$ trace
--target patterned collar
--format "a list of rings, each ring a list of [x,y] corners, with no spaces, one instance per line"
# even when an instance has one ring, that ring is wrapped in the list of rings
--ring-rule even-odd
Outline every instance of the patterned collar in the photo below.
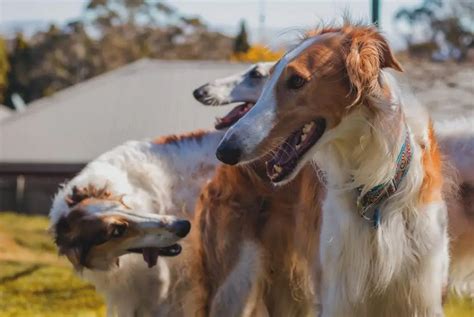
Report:
[[[363,186],[357,188],[358,195],[357,202],[357,208],[360,215],[366,220],[372,223],[373,227],[377,229],[380,223],[381,218],[380,209],[380,205],[397,191],[401,182],[402,182],[409,169],[410,163],[413,155],[412,152],[412,148],[408,131],[406,129],[406,136],[396,161],[396,169],[395,176],[388,182],[384,184],[380,184],[372,188],[361,197]]]

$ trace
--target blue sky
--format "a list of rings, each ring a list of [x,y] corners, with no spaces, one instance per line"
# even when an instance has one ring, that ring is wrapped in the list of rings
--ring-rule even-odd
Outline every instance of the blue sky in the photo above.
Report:
[[[339,18],[344,11],[349,11],[352,17],[370,20],[370,0],[298,0],[294,1],[270,0],[264,0],[267,33],[280,33],[290,28],[306,28],[315,24],[319,19],[328,20]],[[260,1],[256,0],[175,0],[167,2],[177,8],[183,13],[193,15],[198,15],[206,21],[212,28],[233,33],[240,19],[245,19],[251,30],[257,30],[258,26]],[[44,21],[60,23],[78,17],[87,1],[83,0],[0,0],[0,23],[24,21]],[[382,28],[391,40],[397,44],[400,40],[394,30],[392,18],[397,9],[403,6],[411,6],[419,4],[421,0],[382,0]]]

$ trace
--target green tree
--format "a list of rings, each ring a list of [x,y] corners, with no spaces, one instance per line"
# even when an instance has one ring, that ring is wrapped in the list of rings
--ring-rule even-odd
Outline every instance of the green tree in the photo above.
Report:
[[[8,57],[7,48],[5,42],[1,37],[0,39],[0,103],[4,103],[6,90],[7,90],[8,82],[8,74],[10,67]]]
[[[246,25],[244,20],[243,19],[240,23],[240,30],[234,41],[234,53],[243,53],[247,52],[250,48],[250,46],[248,42],[248,38],[246,29]]]
[[[449,1],[443,0],[422,0],[419,6],[412,8],[403,8],[398,11],[395,16],[395,20],[403,22],[410,27],[410,31],[406,32],[400,32],[405,38],[409,52],[416,53],[428,53],[432,56],[435,51],[441,49],[439,39],[443,38],[442,44],[446,50],[447,47],[450,51],[449,55],[457,60],[461,60],[466,57],[468,49],[474,46],[474,24],[470,23],[473,17],[474,7],[473,1],[453,0]],[[420,43],[420,39],[415,39],[413,36],[415,30],[422,30],[425,37],[424,42]]]

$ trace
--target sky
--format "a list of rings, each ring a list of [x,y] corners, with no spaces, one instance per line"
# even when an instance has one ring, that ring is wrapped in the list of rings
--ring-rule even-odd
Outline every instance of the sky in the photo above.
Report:
[[[370,0],[298,0],[294,1],[270,0],[175,0],[166,2],[177,8],[181,13],[200,16],[211,28],[229,33],[235,33],[240,20],[244,18],[253,34],[253,40],[261,39],[258,33],[260,9],[263,5],[266,17],[265,21],[266,37],[280,34],[292,29],[302,29],[313,26],[320,20],[328,21],[340,18],[345,11],[350,12],[351,17],[370,20]],[[88,0],[0,0],[0,24],[16,22],[42,21],[60,23],[79,17]],[[382,0],[381,13],[382,29],[395,46],[399,46],[401,40],[393,26],[393,15],[401,7],[405,6],[412,7],[419,4],[422,0]],[[270,40],[264,37],[264,41],[268,42]]]

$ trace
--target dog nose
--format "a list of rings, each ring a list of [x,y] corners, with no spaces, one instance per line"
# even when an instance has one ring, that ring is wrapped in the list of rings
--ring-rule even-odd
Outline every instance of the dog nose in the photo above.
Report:
[[[191,228],[191,225],[189,221],[185,220],[178,220],[180,221],[176,221],[172,226],[172,232],[178,236],[178,237],[183,238],[188,234]]]
[[[233,165],[237,164],[240,160],[241,155],[241,151],[240,147],[237,142],[234,141],[232,137],[228,140],[221,143],[218,147],[216,151],[216,157],[222,162],[229,165]]]
[[[194,98],[199,101],[207,96],[207,92],[205,88],[207,86],[205,85],[194,90],[193,93]]]

